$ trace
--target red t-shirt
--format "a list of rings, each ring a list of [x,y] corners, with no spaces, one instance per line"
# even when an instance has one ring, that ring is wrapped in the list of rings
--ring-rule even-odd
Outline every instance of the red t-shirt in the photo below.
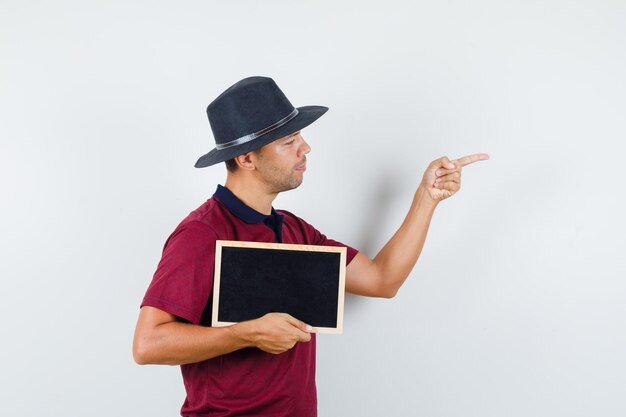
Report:
[[[187,395],[181,411],[181,416],[226,416],[243,415],[266,416],[317,416],[317,404],[315,378],[315,334],[310,342],[297,344],[287,352],[276,355],[267,353],[255,348],[248,348],[197,363],[180,365]],[[166,242],[160,262],[141,305],[152,306],[168,312],[194,324],[210,326],[212,302],[211,296],[214,270],[215,240],[229,240],[274,242],[281,237],[262,220],[267,217],[246,206],[224,187],[218,187],[216,194],[182,221]],[[347,247],[347,264],[355,257],[358,251],[339,242],[329,239],[303,220],[286,211],[279,210],[274,213],[282,220],[282,243],[291,243]]]

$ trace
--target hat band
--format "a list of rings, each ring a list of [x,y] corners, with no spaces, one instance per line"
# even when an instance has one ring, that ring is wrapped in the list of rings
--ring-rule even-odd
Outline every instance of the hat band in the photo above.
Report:
[[[236,139],[225,143],[220,144],[216,144],[216,149],[221,150],[246,143],[251,141],[265,134],[282,126],[298,115],[298,109],[294,107],[294,110],[287,116],[275,123],[259,131]]]

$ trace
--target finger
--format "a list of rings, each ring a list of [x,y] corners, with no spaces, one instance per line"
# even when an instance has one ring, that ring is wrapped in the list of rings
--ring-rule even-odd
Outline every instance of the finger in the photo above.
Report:
[[[309,342],[311,339],[311,334],[307,332],[303,331],[299,328],[294,326],[295,327],[291,327],[291,329],[290,333],[294,344],[297,342]]]
[[[298,336],[298,341],[301,342],[309,342],[311,339],[311,334],[309,333],[304,332],[300,332]]]
[[[452,169],[456,168],[452,161],[450,161],[448,157],[444,156],[445,157],[439,158],[440,159],[434,161],[433,164],[436,168]]]
[[[312,326],[309,325],[297,319],[290,315],[286,314],[285,314],[287,322],[289,322],[289,323],[303,332],[307,333],[311,333],[313,330]]]
[[[437,178],[436,177],[435,183],[442,183],[450,181],[459,183],[460,181],[461,176],[459,172],[455,171],[447,175],[441,176]]]
[[[435,173],[436,177],[441,177],[455,172],[459,172],[461,169],[459,164],[457,164],[457,168],[453,169],[441,169],[443,168],[437,169]]]
[[[452,161],[450,162],[459,164],[462,167],[475,162],[483,160],[487,160],[490,158],[488,154],[482,153],[476,153],[478,154],[474,154],[462,157]]]
[[[435,184],[435,188],[443,190],[447,190],[455,192],[459,190],[461,185],[455,182],[446,182],[444,183],[439,183]]]

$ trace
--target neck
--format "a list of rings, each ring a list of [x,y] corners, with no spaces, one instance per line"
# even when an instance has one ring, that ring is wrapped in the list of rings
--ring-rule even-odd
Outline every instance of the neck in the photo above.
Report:
[[[267,215],[271,215],[272,204],[278,193],[273,193],[267,192],[261,184],[252,183],[248,180],[234,176],[229,173],[225,185],[235,196],[248,206],[261,213]]]

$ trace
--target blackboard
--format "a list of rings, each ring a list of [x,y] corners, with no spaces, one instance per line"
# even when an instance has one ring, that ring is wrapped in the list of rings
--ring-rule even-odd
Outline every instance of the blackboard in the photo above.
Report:
[[[223,326],[260,317],[270,312],[280,312],[287,313],[312,326],[320,333],[341,333],[343,328],[343,313],[345,286],[346,247],[341,247],[234,241],[225,241],[217,240],[216,245],[215,270],[213,294],[212,326]]]

